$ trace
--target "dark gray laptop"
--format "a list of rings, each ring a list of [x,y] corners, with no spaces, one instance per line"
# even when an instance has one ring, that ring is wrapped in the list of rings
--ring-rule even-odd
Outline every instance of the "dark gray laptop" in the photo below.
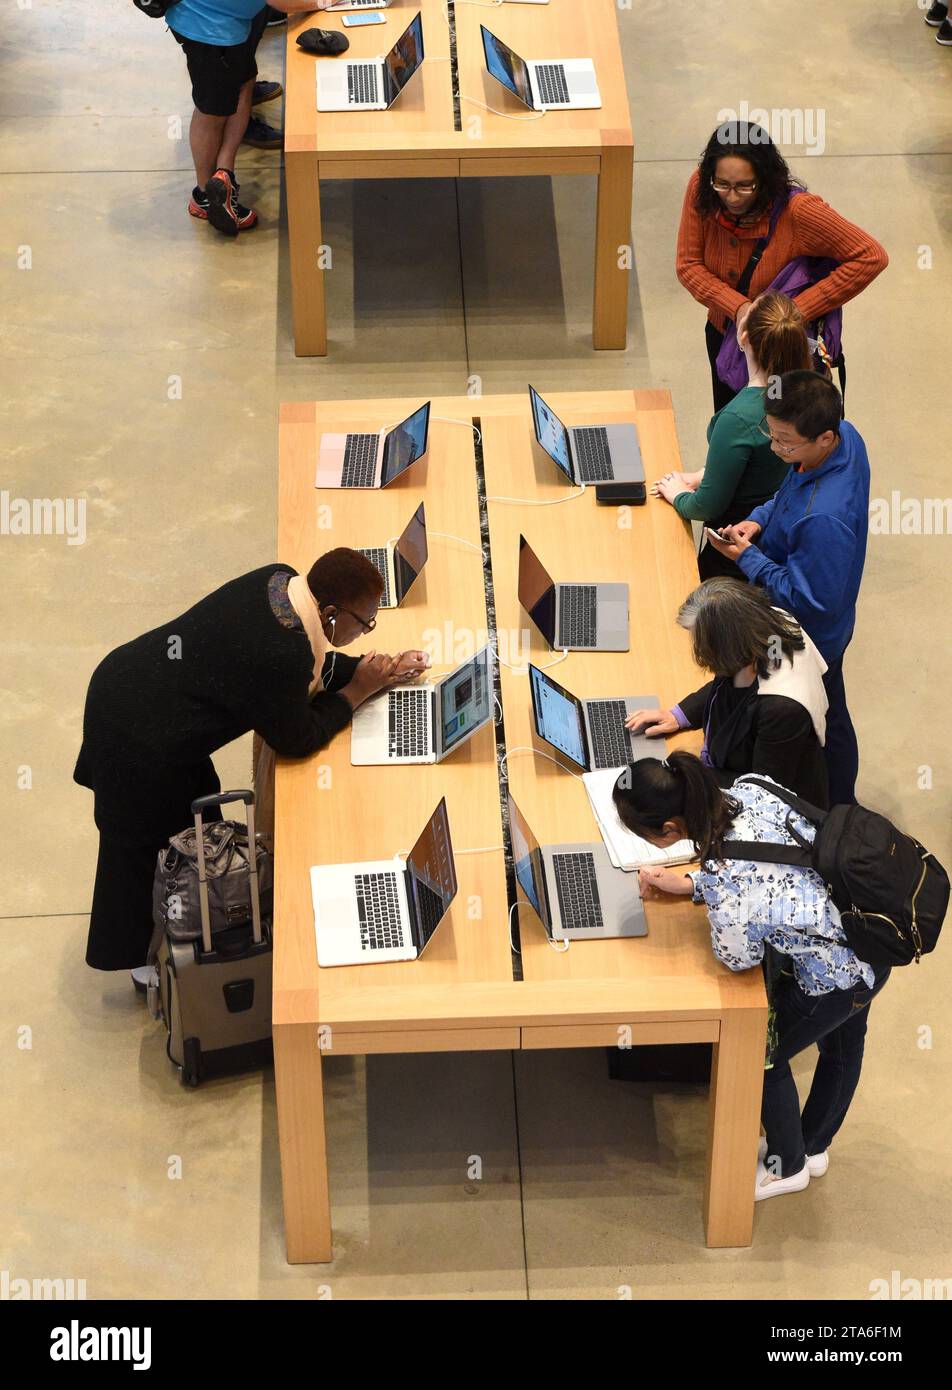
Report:
[[[524,538],[520,536],[518,592],[520,602],[552,649],[576,651],[629,651],[628,585],[613,583],[555,583]]]
[[[603,425],[567,428],[531,385],[529,390],[535,433],[539,445],[573,484],[606,482],[645,483],[645,476],[637,429],[634,424]]]
[[[613,867],[603,844],[565,844],[540,846],[511,795],[507,793],[510,829],[515,875],[522,892],[539,917],[550,940],[585,940],[645,936],[647,929],[637,875]]]
[[[621,768],[646,757],[665,758],[667,751],[665,740],[634,733],[625,727],[625,718],[639,709],[659,709],[659,699],[653,696],[581,700],[530,662],[529,669],[535,730],[539,736],[585,771],[609,768]]]

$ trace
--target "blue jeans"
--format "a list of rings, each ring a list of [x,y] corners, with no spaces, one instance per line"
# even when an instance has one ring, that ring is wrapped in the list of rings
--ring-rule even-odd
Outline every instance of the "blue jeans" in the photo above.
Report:
[[[791,1177],[803,1168],[807,1154],[819,1154],[826,1150],[843,1123],[860,1078],[870,1002],[888,980],[890,966],[877,970],[872,990],[860,983],[849,990],[838,990],[816,997],[805,995],[792,975],[781,975],[775,984],[773,1002],[776,1013],[778,1040],[773,1067],[765,1071],[761,1118],[766,1135],[768,1159],[776,1176]],[[808,1097],[801,1116],[797,1089],[789,1060],[815,1042],[819,1048],[819,1057]]]
[[[855,802],[855,785],[858,773],[859,761],[857,738],[847,706],[843,673],[843,656],[829,663],[823,681],[829,704],[827,714],[824,754],[828,772],[830,805]]]

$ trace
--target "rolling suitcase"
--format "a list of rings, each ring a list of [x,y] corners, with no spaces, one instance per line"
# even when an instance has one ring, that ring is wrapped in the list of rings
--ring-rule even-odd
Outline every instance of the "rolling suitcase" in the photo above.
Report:
[[[204,1077],[262,1064],[271,1058],[271,984],[272,980],[271,857],[255,832],[253,792],[232,791],[196,799],[192,804],[194,830],[175,837],[159,857],[154,894],[154,933],[149,955],[157,973],[148,993],[153,1016],[165,1022],[168,1054],[185,1084],[196,1086]],[[203,825],[203,810],[240,800],[246,806],[246,827],[225,820]]]

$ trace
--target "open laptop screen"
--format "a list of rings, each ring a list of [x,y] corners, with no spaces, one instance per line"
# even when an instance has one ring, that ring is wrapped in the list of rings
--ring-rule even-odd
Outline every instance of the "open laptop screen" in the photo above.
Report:
[[[492,683],[490,665],[490,650],[487,645],[472,658],[443,680],[440,685],[440,713],[442,737],[442,750],[444,754],[490,718],[492,701]]]
[[[385,440],[381,478],[381,486],[386,485],[422,456],[426,452],[430,406],[428,402],[406,420],[389,432]]]
[[[504,43],[491,33],[485,26],[480,25],[487,68],[490,74],[530,108],[534,109],[527,64]]]
[[[589,770],[589,755],[580,701],[531,663],[529,668],[534,718],[538,735],[584,769]]]
[[[424,60],[424,50],[422,17],[419,12],[406,30],[396,43],[384,60],[384,79],[388,106],[392,104]]]
[[[550,645],[555,646],[555,585],[524,537],[520,536],[518,593],[520,602],[536,624]]]
[[[535,432],[539,444],[571,481],[576,481],[570,454],[568,432],[562,423],[530,384],[529,389]]]
[[[394,550],[394,571],[397,603],[401,602],[406,595],[425,565],[428,555],[424,505],[422,501],[413,517],[396,543]]]
[[[439,804],[407,859],[407,889],[413,905],[412,919],[414,924],[418,953],[422,952],[451,903],[456,894],[458,886],[451,842],[445,797]]]
[[[515,876],[526,897],[548,930],[549,924],[541,858],[541,851],[538,843],[511,795],[507,793],[509,824]]]

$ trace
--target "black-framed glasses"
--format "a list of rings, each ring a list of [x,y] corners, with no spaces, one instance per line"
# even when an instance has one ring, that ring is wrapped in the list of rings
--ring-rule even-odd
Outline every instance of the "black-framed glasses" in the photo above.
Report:
[[[373,631],[377,624],[376,616],[368,622],[352,611],[347,609],[340,605],[337,605],[338,611],[350,615],[361,627],[364,634],[369,633]]]
[[[720,195],[725,195],[733,191],[743,196],[753,193],[757,190],[758,185],[756,181],[744,181],[733,184],[725,181],[711,178],[711,187]]]

